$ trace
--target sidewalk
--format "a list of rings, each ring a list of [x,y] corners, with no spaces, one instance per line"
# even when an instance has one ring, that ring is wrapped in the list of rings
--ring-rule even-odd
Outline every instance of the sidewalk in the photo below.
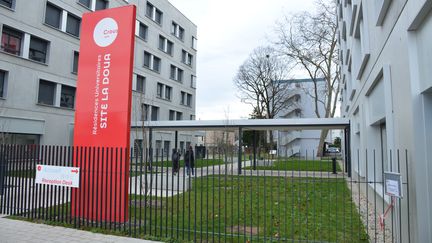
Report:
[[[99,242],[112,243],[116,242],[135,243],[150,243],[155,241],[142,240],[131,238],[100,234],[74,229],[33,223],[17,220],[13,220],[4,218],[5,215],[0,215],[0,243],[19,243],[23,242],[42,243],[66,242],[70,243],[81,242]]]

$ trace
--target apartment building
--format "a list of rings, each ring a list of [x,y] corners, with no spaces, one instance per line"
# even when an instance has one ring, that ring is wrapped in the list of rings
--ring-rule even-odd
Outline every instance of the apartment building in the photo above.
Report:
[[[139,0],[39,0],[28,1],[19,0],[0,0],[0,30],[2,35],[0,53],[0,128],[6,143],[71,145],[73,141],[73,128],[80,39],[81,17],[84,13],[133,4],[137,6],[132,105],[131,143],[140,146],[145,136],[142,127],[143,121],[164,120],[186,120],[195,119],[197,26],[166,0],[143,1]],[[169,152],[174,137],[169,133],[154,133],[155,148],[164,148]],[[186,133],[179,136],[179,140],[184,143],[193,141],[192,135]]]
[[[276,118],[290,119],[307,118],[316,118],[314,100],[311,95],[313,94],[314,88],[314,82],[310,79],[293,79],[278,81],[286,83],[286,85],[288,100],[286,107],[277,113]],[[321,131],[319,130],[291,130],[283,131],[274,132],[274,139],[277,145],[278,153],[283,156],[296,156],[311,159],[316,157]],[[325,84],[324,79],[317,79],[317,88],[319,94],[325,91]],[[318,107],[320,115],[325,113],[325,106],[319,103]],[[326,142],[332,142],[330,133]]]
[[[400,205],[396,205],[394,210],[396,219],[402,219],[402,224],[394,236],[397,242],[409,242],[407,238],[411,236],[411,242],[432,242],[432,179],[432,98],[432,70],[430,66],[430,57],[432,53],[432,27],[431,0],[380,0],[376,1],[354,0],[337,0],[339,34],[340,60],[342,87],[342,98],[341,111],[342,115],[351,119],[351,159],[353,163],[353,175],[363,179],[367,177],[382,181],[383,172],[388,171],[396,172],[400,170],[405,183],[409,179],[408,189],[410,197],[408,202],[406,194]],[[383,201],[386,207],[390,204],[391,199],[383,193],[383,183],[375,186],[368,185],[369,198],[376,197]],[[408,163],[399,163],[399,156],[405,157],[405,150]],[[375,160],[378,166],[372,166]]]

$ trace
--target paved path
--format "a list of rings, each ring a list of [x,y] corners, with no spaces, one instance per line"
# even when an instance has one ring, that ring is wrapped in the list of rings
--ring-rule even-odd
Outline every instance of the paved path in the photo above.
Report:
[[[156,242],[154,241],[142,240],[131,238],[99,234],[86,231],[47,225],[27,222],[24,221],[7,219],[3,217],[5,215],[0,215],[0,243],[40,243],[55,243],[66,242],[70,243],[81,242],[102,242],[111,243],[115,242],[128,243],[145,243]]]

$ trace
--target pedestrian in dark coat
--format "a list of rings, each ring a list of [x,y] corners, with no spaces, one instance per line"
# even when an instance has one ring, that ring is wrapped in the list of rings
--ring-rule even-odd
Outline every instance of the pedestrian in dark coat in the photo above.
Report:
[[[190,146],[185,155],[185,164],[188,176],[189,174],[190,176],[190,169],[192,173],[193,176],[194,174],[194,163],[195,165],[194,156],[194,152],[192,148],[192,146]]]
[[[172,155],[173,170],[173,174],[175,175],[177,175],[175,174],[179,172],[179,167],[180,153],[176,150],[174,148]]]

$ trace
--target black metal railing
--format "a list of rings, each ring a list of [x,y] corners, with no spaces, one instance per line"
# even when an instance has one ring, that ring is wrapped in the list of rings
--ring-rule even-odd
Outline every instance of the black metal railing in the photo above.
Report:
[[[174,173],[170,154],[163,150],[147,150],[137,152],[122,148],[73,147],[53,146],[0,145],[0,213],[16,217],[90,230],[101,229],[108,233],[122,234],[137,238],[156,237],[163,239],[169,238],[188,241],[207,242],[248,242],[275,241],[302,242],[410,242],[410,221],[408,157],[408,151],[389,151],[389,158],[383,163],[381,154],[374,150],[352,152],[352,176],[348,177],[345,164],[340,158],[333,160],[335,156],[316,158],[314,151],[304,154],[294,153],[297,157],[243,155],[239,164],[237,148],[206,151],[204,158],[197,158],[194,162],[194,173],[187,174],[183,152],[180,158],[180,172]],[[62,166],[80,166],[80,188],[74,188],[39,184],[35,184],[36,164]],[[384,196],[383,171],[401,172],[403,180],[403,199]]]

